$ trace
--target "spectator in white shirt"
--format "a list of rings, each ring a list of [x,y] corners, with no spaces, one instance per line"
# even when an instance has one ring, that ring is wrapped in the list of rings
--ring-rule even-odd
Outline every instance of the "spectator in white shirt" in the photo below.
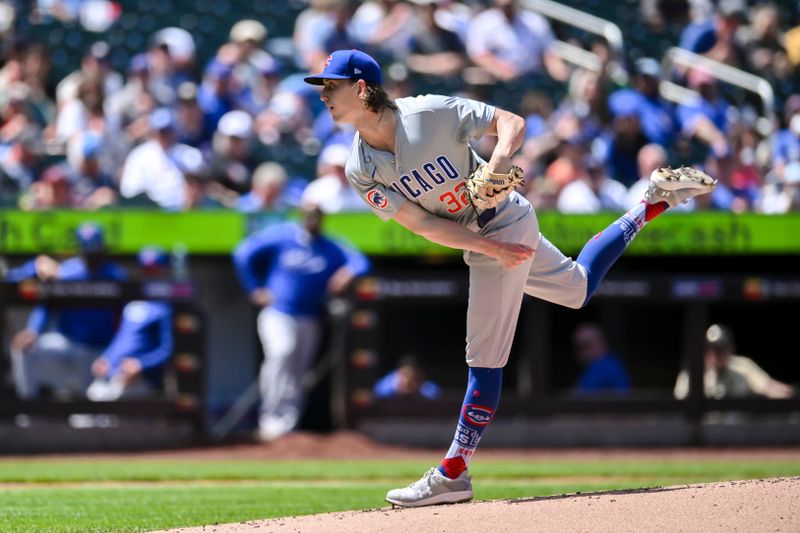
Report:
[[[150,115],[151,138],[131,151],[124,164],[120,185],[121,196],[131,198],[141,195],[145,195],[159,206],[168,210],[181,210],[186,204],[186,184],[184,176],[176,162],[176,156],[187,149],[196,150],[186,145],[175,143],[174,122],[172,111],[166,108],[159,108]]]
[[[292,207],[286,196],[287,183],[289,178],[284,166],[276,162],[270,161],[259,165],[253,173],[252,182],[252,190],[236,199],[234,207],[240,212],[253,213],[263,211],[282,212]]]
[[[607,176],[604,166],[596,157],[588,156],[585,162],[585,175],[565,186],[559,195],[557,203],[557,210],[564,213],[596,213],[602,211],[624,211],[627,189],[619,182]]]
[[[301,205],[316,205],[326,214],[350,211],[363,211],[369,208],[354,190],[348,181],[345,172],[345,167],[349,153],[349,148],[341,144],[332,144],[323,150],[319,157],[318,172],[319,177],[312,181],[305,189],[301,198]]]
[[[766,214],[783,214],[800,207],[800,162],[794,161],[787,165],[779,164],[767,175],[766,184],[762,189],[761,194],[756,203],[757,211]]]
[[[543,66],[552,79],[565,81],[569,74],[568,68],[551,50],[554,39],[550,26],[543,17],[530,11],[519,9],[515,0],[493,0],[493,7],[477,15],[472,21],[469,28],[470,37],[467,41],[467,53],[474,63],[489,72],[494,78],[503,81],[515,79],[525,74],[541,72]]]
[[[95,80],[102,84],[103,93],[107,96],[113,95],[123,87],[124,83],[123,77],[112,69],[110,60],[111,48],[106,42],[98,41],[91,46],[81,61],[81,68],[73,72],[62,80],[56,88],[56,98],[59,109],[63,107],[66,103],[79,97],[79,88],[85,80]]]

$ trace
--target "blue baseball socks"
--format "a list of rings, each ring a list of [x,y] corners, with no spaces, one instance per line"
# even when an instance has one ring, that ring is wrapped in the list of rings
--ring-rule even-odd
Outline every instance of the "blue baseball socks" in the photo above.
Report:
[[[503,368],[479,368],[469,367],[468,385],[457,427],[453,441],[438,470],[447,477],[453,479],[457,477],[466,470],[469,462],[478,445],[484,430],[491,421],[499,403],[501,391]]]
[[[588,276],[586,297],[583,305],[587,303],[612,265],[619,258],[641,229],[651,220],[665,211],[669,207],[665,201],[653,204],[643,201],[623,215],[607,228],[596,235],[585,245],[577,258],[577,262],[585,268]]]

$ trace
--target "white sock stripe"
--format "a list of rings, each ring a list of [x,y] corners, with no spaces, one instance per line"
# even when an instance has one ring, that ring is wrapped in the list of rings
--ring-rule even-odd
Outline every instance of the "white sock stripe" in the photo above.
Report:
[[[623,232],[623,237],[626,247],[629,246],[632,241],[646,223],[646,206],[644,203],[640,203],[619,218],[616,223]]]
[[[452,442],[444,458],[449,458],[461,456],[464,460],[467,465],[471,457],[477,448],[482,436],[482,431],[471,428],[460,422],[459,422]]]

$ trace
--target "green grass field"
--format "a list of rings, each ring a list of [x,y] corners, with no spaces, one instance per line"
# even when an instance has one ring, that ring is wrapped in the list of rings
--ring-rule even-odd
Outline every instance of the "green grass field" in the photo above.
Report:
[[[0,531],[48,531],[103,532],[140,531],[304,514],[382,507],[384,494],[388,489],[407,484],[416,479],[430,464],[416,461],[257,461],[51,460],[31,460],[0,461]],[[522,462],[485,460],[476,462],[471,470],[475,478],[475,499],[504,499],[617,489],[662,486],[728,480],[800,475],[800,463],[779,461],[651,461],[639,460],[624,462],[572,461],[530,461]]]

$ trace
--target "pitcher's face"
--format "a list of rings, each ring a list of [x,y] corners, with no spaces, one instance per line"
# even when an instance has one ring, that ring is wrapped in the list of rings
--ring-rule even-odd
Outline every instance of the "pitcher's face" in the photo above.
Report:
[[[354,83],[349,80],[337,80],[329,79],[324,81],[323,89],[321,93],[320,98],[329,110],[333,119],[337,124],[353,122],[357,114],[363,111],[363,107],[362,102],[359,96],[360,87],[361,83]]]

